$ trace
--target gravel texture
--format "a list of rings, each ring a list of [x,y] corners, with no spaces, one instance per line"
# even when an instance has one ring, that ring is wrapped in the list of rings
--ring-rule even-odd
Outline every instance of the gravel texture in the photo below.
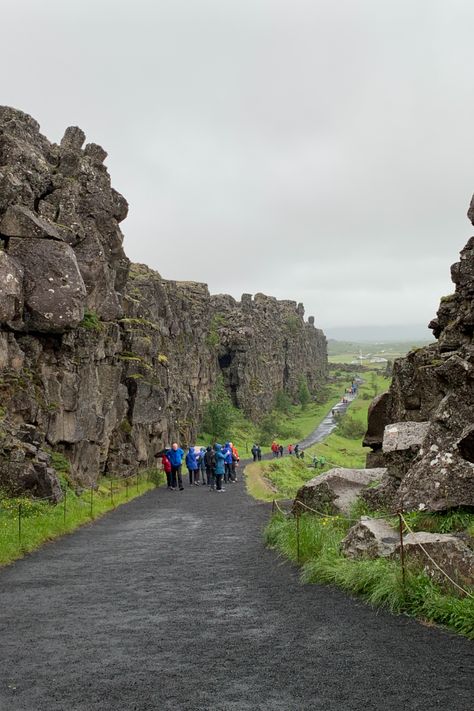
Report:
[[[241,480],[221,495],[196,486],[181,493],[158,489],[0,571],[0,711],[284,711],[433,710],[468,711],[472,706],[472,644],[464,639],[406,618],[377,611],[331,587],[299,585],[297,570],[263,547],[261,534],[270,508],[247,497]]]

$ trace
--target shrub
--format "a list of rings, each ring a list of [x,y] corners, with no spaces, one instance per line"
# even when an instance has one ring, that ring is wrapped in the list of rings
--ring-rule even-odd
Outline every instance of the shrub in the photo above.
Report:
[[[339,419],[336,434],[349,439],[358,439],[364,436],[366,429],[366,425],[354,419],[351,415],[347,413]]]
[[[220,376],[215,385],[210,399],[205,408],[203,420],[203,430],[210,435],[212,440],[216,441],[227,436],[230,431],[235,420],[235,409],[225,388],[222,376]]]
[[[303,410],[311,400],[311,395],[308,386],[306,378],[302,376],[299,381],[298,394],[298,398]]]
[[[278,391],[275,397],[275,408],[276,410],[285,414],[289,414],[291,409],[292,402],[290,397],[287,393],[283,391]]]

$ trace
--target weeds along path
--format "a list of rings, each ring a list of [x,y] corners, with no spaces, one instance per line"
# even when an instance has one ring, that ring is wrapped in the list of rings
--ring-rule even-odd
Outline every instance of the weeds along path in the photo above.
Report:
[[[296,569],[262,546],[261,530],[269,516],[269,507],[247,497],[242,480],[220,495],[198,487],[175,493],[157,489],[87,526],[0,570],[0,709],[7,711],[229,711],[357,711],[445,709],[467,711],[472,700],[472,678],[468,665],[473,646],[466,640],[408,619],[378,612],[332,588],[299,585]]]

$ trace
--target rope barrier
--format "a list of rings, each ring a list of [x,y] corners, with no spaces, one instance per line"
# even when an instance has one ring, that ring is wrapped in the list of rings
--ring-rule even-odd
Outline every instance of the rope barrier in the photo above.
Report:
[[[289,516],[289,512],[283,510],[279,505],[277,501],[277,500],[274,499],[273,502],[274,508],[276,508],[279,512],[285,516]]]
[[[470,598],[474,599],[474,595],[466,590],[450,577],[448,573],[442,569],[436,561],[432,557],[425,548],[419,541],[415,540],[415,542],[421,549],[427,557],[435,566],[453,585]],[[402,513],[400,515],[407,529],[411,534],[415,535],[413,531],[407,522]]]
[[[299,500],[295,500],[294,505],[298,505],[313,513],[325,518],[338,518],[342,516],[345,521],[352,522],[358,522],[362,519],[360,517],[356,518],[349,518],[341,514],[329,514],[322,512],[316,510],[308,506]],[[390,520],[395,518],[395,514],[388,514],[385,516],[379,516],[375,518],[371,517],[370,516],[371,520]]]
[[[457,588],[464,594],[474,600],[474,595],[472,594],[461,586],[444,570],[441,567],[433,558],[419,541],[415,540],[416,543],[427,557],[440,572]],[[325,518],[336,518],[339,516],[325,514],[310,507],[298,500],[293,503],[302,507],[309,511]],[[285,516],[289,516],[289,512],[285,512],[279,505],[277,500],[273,500],[273,508],[279,510],[277,511]],[[398,514],[409,532],[414,535],[414,532],[407,522],[402,513]],[[298,561],[299,559],[299,525],[297,527]],[[387,516],[371,520],[384,520],[388,518],[393,518],[393,515]],[[360,519],[348,519],[344,517],[345,521],[360,521]],[[299,524],[299,516],[297,516],[297,524]]]

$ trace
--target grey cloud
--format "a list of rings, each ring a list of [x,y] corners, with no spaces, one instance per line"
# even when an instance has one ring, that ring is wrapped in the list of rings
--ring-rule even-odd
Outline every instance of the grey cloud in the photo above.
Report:
[[[204,280],[213,292],[267,292],[304,303],[322,326],[380,323],[425,323],[434,315],[440,296],[450,291],[449,268],[472,231],[464,215],[472,190],[472,82],[474,5],[468,0],[401,0],[395,4],[371,0],[183,0],[75,0],[63,1],[3,0],[1,55],[4,68],[2,101],[34,114],[49,138],[59,140],[66,125],[77,123],[109,152],[108,164],[114,184],[130,200],[130,214],[123,226],[129,257],[157,268],[165,277]]]

